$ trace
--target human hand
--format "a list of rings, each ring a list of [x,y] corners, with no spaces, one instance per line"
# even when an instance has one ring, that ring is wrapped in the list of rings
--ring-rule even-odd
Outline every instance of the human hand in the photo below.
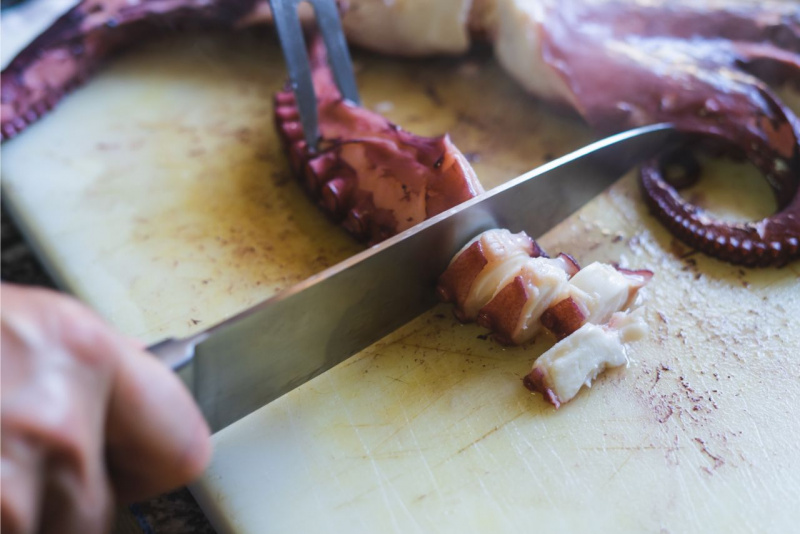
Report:
[[[105,532],[109,527],[115,498],[128,503],[182,485],[201,473],[210,457],[209,429],[181,381],[136,342],[117,334],[93,312],[75,300],[51,291],[4,284],[0,285],[1,312],[0,329],[2,366],[0,396],[0,481],[3,490],[0,496],[1,530],[7,534],[40,532],[79,533]]]

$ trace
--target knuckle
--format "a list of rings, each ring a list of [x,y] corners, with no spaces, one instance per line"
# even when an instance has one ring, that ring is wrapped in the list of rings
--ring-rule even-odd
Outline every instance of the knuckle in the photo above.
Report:
[[[75,410],[63,410],[60,415],[44,414],[41,409],[22,413],[3,413],[4,419],[2,429],[4,436],[3,441],[6,442],[12,439],[32,450],[40,450],[44,456],[58,458],[60,463],[81,466],[86,463],[86,457],[90,448],[91,435],[86,433],[85,429],[87,425],[80,415],[76,415]]]
[[[3,516],[2,532],[105,532],[109,522],[113,501],[102,454],[98,454],[97,439],[86,431],[85,421],[65,419],[27,421],[27,425],[15,425],[10,429],[8,422],[4,420],[4,442],[11,438],[8,434],[14,433],[13,440],[17,445],[17,458],[38,456],[43,469],[32,469],[29,464],[19,466],[26,471],[25,477],[39,477],[39,481],[27,483],[28,491],[2,492]],[[15,484],[17,490],[21,489],[19,484]]]
[[[105,406],[102,397],[94,397],[94,392],[87,391],[92,385],[71,383],[66,377],[52,377],[43,384],[33,384],[16,398],[3,403],[1,432],[4,450],[14,442],[28,451],[39,451],[44,456],[58,459],[60,463],[74,466],[76,470],[85,469],[100,446],[105,415]]]

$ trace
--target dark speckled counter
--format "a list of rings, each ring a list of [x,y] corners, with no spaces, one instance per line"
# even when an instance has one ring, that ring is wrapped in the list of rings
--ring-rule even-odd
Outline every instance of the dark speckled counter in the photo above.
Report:
[[[213,529],[187,489],[182,488],[176,491],[133,505],[128,509],[120,508],[113,530],[114,534],[130,534],[142,532],[160,534],[175,534],[194,533],[199,534],[214,533]],[[13,222],[2,212],[2,253],[0,257],[0,275],[3,281],[52,288],[56,286],[31,251]]]

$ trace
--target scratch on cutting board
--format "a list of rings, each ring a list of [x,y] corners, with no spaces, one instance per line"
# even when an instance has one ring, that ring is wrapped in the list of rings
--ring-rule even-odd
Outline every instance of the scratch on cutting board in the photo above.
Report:
[[[757,422],[751,412],[751,407],[750,409],[749,403],[746,398],[742,397],[743,402],[745,407],[744,414],[751,420],[752,424],[752,428],[758,441],[758,450],[764,452],[766,458],[767,458],[766,451],[767,449],[761,433]]]
[[[409,385],[410,383],[401,379],[401,378],[396,377],[388,376],[389,379],[394,381],[405,385]]]
[[[482,435],[469,444],[465,446],[458,450],[455,454],[457,455],[474,446],[481,441],[494,433],[501,428],[498,424],[492,428],[487,432]]]
[[[609,484],[616,476],[625,466],[636,453],[645,450],[644,443],[651,439],[651,434],[647,434],[639,443],[639,444],[631,448],[631,451],[625,458],[616,468],[609,478],[607,479],[605,484]]]
[[[445,500],[435,475],[425,455],[412,425],[407,425],[407,427],[413,440],[415,447],[428,474],[434,490],[437,495],[442,502]],[[407,423],[411,420],[408,416],[404,407],[403,408],[403,413]]]
[[[295,414],[292,403],[287,402],[282,404],[289,422],[292,434],[296,434],[299,433],[297,422],[299,418]],[[323,509],[323,505],[320,496],[318,487],[313,484],[310,487],[314,501],[318,509]],[[302,462],[302,464],[310,481],[313,480],[313,476],[311,468],[311,462]],[[331,475],[338,481],[338,475],[332,470],[330,470]]]
[[[484,407],[480,405],[476,404],[471,406],[465,411],[462,414],[458,419],[453,421],[451,426],[447,428],[450,428],[456,426],[465,421],[470,422],[474,418],[476,413],[480,412]]]
[[[466,351],[456,351],[440,346],[428,346],[415,343],[410,343],[398,341],[392,343],[392,345],[401,346],[405,348],[410,348],[422,351],[433,351],[442,353],[453,354],[467,358],[474,357],[474,354]]]
[[[375,343],[374,348],[398,344],[402,344],[404,340],[414,337],[425,330],[430,325],[425,324],[408,329],[402,328],[403,336],[396,338],[392,335],[389,337]]]
[[[681,470],[676,471],[685,489],[687,482],[692,487],[701,486],[706,496],[704,499],[697,499],[698,504],[706,508],[706,514],[714,507],[711,505],[718,506],[722,503],[719,492],[715,491],[711,484],[712,478],[707,476],[701,476],[697,471]],[[685,459],[689,465],[696,465],[697,453],[692,454],[692,451],[700,451],[697,442],[690,438],[688,438],[696,447],[688,447],[682,449],[683,454],[686,458]],[[693,508],[696,516],[699,506]],[[687,481],[689,475],[693,478]]]
[[[356,364],[361,364],[366,363],[369,359],[370,363],[369,368],[375,365],[375,361],[382,353],[373,347],[369,347],[363,350],[357,357],[353,357],[346,360],[340,364],[341,368],[346,368]]]
[[[387,489],[384,484],[384,478],[374,458],[372,457],[370,448],[367,445],[362,436],[359,428],[353,426],[353,431],[356,435],[365,455],[365,457],[369,459],[371,468],[375,476],[380,493],[384,506],[388,513],[394,531],[400,531],[398,520],[395,514],[397,507],[390,504]],[[349,423],[353,425],[354,421],[350,410],[347,403],[342,397],[340,392],[336,389],[336,399],[345,414]],[[404,511],[408,514],[408,511],[403,504]],[[412,521],[414,516],[411,516]]]
[[[462,453],[468,449],[473,447],[499,430],[512,422],[530,410],[526,410],[522,410],[515,415],[509,419],[493,427],[482,435],[474,440],[470,443],[457,451],[454,456]]]
[[[404,406],[403,409],[406,421],[406,425],[400,425],[390,434],[376,445],[373,450],[378,450],[405,429],[406,426],[410,427],[412,422],[416,420],[421,415],[427,412],[430,407],[450,393],[449,388],[442,388],[437,391],[437,395],[428,402],[409,418]],[[450,385],[451,388],[464,380],[466,378],[462,376]]]
[[[513,427],[516,434],[527,447],[527,451],[522,449],[515,439],[511,441],[517,453],[517,457],[521,460],[530,475],[529,480],[537,482],[539,490],[539,495],[544,497],[545,502],[552,507],[554,504],[552,493],[541,478],[538,475],[539,468],[533,466],[542,462],[542,457],[538,447],[530,440],[527,432],[520,432],[516,424],[513,423],[505,428],[510,432],[509,426]],[[532,463],[528,458],[531,453],[536,455],[538,461]]]
[[[639,451],[666,450],[671,450],[673,447],[649,444],[645,446],[639,445],[604,446],[596,447],[580,447],[577,449],[584,451],[595,451],[599,452],[608,451],[630,451],[634,452]]]
[[[680,489],[680,493],[687,495],[692,494],[695,484],[687,484],[686,475],[688,471],[677,469],[675,471]],[[687,513],[691,515],[691,520],[688,524],[700,525],[701,523],[698,513],[699,511],[697,506],[683,508],[683,513]]]
[[[498,519],[502,519],[505,524],[504,526],[494,525],[498,532],[508,532],[518,526],[511,523],[507,515],[503,513],[499,502],[494,491],[487,487],[482,477],[477,477],[477,481],[486,497],[485,502],[490,505],[498,511],[496,518]]]

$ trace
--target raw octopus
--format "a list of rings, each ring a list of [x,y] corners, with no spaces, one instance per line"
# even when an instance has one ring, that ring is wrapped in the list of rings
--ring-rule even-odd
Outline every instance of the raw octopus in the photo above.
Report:
[[[652,212],[678,237],[704,252],[729,262],[753,266],[781,265],[800,257],[800,121],[766,84],[792,83],[800,87],[800,7],[796,2],[716,0],[652,0],[645,2],[611,0],[398,0],[350,0],[342,17],[350,41],[382,52],[409,55],[464,53],[476,38],[492,42],[499,61],[526,89],[539,97],[575,111],[599,132],[612,132],[655,122],[670,122],[691,136],[686,146],[704,145],[746,158],[761,170],[775,194],[779,212],[760,221],[742,224],[717,220],[680,197],[668,171],[677,166],[696,179],[700,171],[683,149],[644,165],[641,176],[643,195]],[[331,84],[320,84],[320,114],[329,116],[328,129],[322,132],[327,157],[304,155],[295,143],[286,143],[295,167],[308,180],[326,208],[360,238],[374,243],[481,190],[461,156],[446,137],[426,141],[401,130],[378,116],[340,102]],[[66,92],[84,80],[107,55],[157,29],[187,26],[217,26],[235,29],[270,22],[267,0],[83,0],[23,50],[2,73],[2,140],[13,137],[51,108]],[[390,177],[385,184],[368,178],[372,162],[344,148],[353,141],[399,154],[385,161]],[[284,93],[276,98],[276,120],[280,127],[291,121],[291,98]],[[449,186],[436,189],[439,155],[452,171],[445,180]],[[415,168],[410,185],[398,182],[399,170],[409,165]]]
[[[463,322],[474,321],[491,331],[494,338],[503,344],[518,345],[529,342],[542,332],[549,331],[559,342],[538,358],[523,383],[531,390],[540,392],[556,407],[574,397],[584,383],[588,385],[605,368],[623,365],[628,362],[623,343],[641,338],[646,331],[637,299],[640,290],[654,274],[647,270],[629,270],[597,262],[581,268],[574,258],[563,253],[550,259],[537,243],[523,232],[515,234],[503,229],[485,231],[465,245],[455,256],[439,279],[437,290],[441,301],[453,303],[456,317]]]

